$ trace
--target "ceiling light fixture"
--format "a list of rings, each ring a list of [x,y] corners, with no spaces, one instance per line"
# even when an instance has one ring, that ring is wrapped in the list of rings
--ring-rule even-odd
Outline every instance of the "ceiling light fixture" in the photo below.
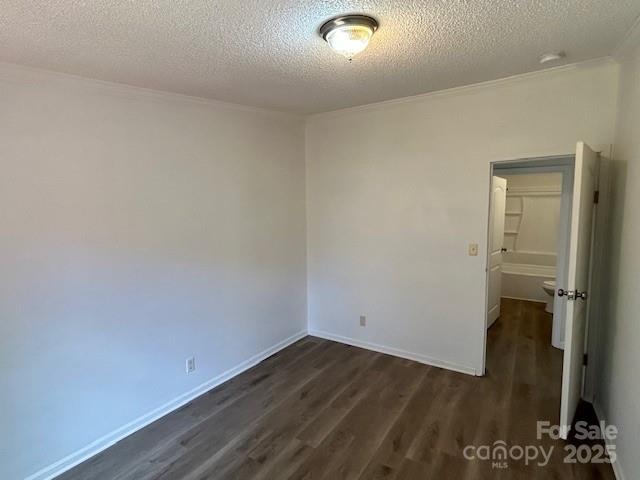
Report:
[[[363,15],[348,15],[334,18],[328,21],[321,26],[319,32],[322,37],[336,53],[343,55],[350,61],[357,54],[363,51],[367,46],[374,33],[378,28],[378,23],[374,18]]]

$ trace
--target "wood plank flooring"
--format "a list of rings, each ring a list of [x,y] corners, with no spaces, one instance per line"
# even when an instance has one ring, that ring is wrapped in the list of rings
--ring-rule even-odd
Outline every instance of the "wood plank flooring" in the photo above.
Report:
[[[536,420],[545,419],[556,425],[558,421],[562,352],[551,347],[551,317],[540,304],[503,299],[503,315],[489,331],[487,376],[478,378],[308,336],[256,366],[134,434],[60,476],[60,480],[100,480],[313,479],[581,479],[614,479],[610,465],[563,464],[565,442],[536,439]],[[491,462],[465,459],[462,452],[466,445],[492,445],[495,440],[504,440],[509,445],[539,445],[555,447],[550,463],[545,468],[510,460],[506,469],[492,468]]]

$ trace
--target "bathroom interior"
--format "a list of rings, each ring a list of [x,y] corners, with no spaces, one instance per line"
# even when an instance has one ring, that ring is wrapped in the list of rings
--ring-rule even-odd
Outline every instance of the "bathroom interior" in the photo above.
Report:
[[[501,298],[506,298],[543,303],[545,312],[553,317],[552,337],[548,340],[558,349],[564,349],[564,320],[561,310],[554,316],[554,305],[557,271],[564,269],[558,267],[559,252],[563,242],[563,236],[560,228],[563,209],[571,209],[565,200],[563,206],[563,189],[567,191],[567,185],[563,186],[563,172],[515,174],[506,174],[496,170],[495,174],[506,180],[507,184],[505,211],[501,282]]]

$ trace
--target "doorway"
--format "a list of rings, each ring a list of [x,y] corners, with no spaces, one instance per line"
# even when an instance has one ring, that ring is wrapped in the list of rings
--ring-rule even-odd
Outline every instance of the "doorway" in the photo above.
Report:
[[[567,260],[573,188],[573,155],[555,159],[555,165],[544,162],[540,165],[532,165],[532,159],[520,163],[494,164],[492,178],[492,205],[489,223],[489,270],[488,281],[489,297],[487,323],[487,329],[499,318],[501,300],[505,298],[515,300],[543,303],[552,320],[552,332],[549,341],[555,348],[564,350],[565,312],[561,303],[554,301],[558,286],[566,285],[568,264]]]
[[[502,319],[502,300],[506,287],[525,297],[543,292],[551,297],[545,306],[554,319],[548,340],[554,347],[563,348],[561,391],[559,414],[559,423],[563,439],[567,436],[582,393],[584,372],[583,359],[585,351],[591,270],[592,244],[600,160],[599,155],[582,142],[578,142],[575,155],[524,159],[490,163],[490,197],[488,219],[486,296],[482,366],[481,371],[486,373],[488,330]],[[554,222],[557,239],[555,253],[544,250],[549,248]],[[535,203],[522,200],[532,196],[549,197],[546,201],[538,201],[538,208],[530,208]],[[523,182],[527,175],[541,184]],[[532,245],[535,240],[543,246],[539,252]],[[528,220],[526,235],[521,231],[525,226],[525,216]],[[507,269],[503,271],[505,255],[509,261]],[[534,298],[516,300],[533,303]],[[519,340],[526,342],[530,335]],[[513,188],[509,195],[509,182]],[[549,279],[540,281],[546,274]],[[550,198],[554,196],[560,198],[555,201]],[[518,297],[514,294],[505,296]]]

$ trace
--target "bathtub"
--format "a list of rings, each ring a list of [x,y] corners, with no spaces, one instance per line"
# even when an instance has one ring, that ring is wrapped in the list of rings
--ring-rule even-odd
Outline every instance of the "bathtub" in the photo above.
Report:
[[[547,299],[547,294],[543,291],[542,286],[543,281],[548,280],[555,280],[556,276],[556,255],[547,253],[525,252],[507,252],[503,254],[502,275],[502,288],[501,297],[527,300],[546,303]]]

